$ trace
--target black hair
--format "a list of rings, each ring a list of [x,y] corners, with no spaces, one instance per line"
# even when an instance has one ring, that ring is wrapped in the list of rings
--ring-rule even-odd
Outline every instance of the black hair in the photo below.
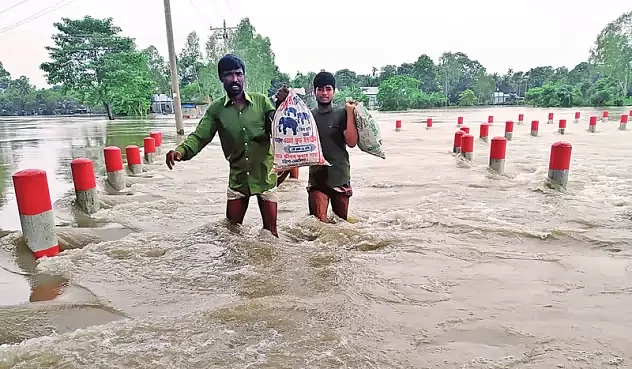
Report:
[[[218,75],[220,80],[222,80],[223,74],[228,71],[235,70],[241,68],[245,74],[245,66],[243,62],[240,58],[236,56],[231,54],[227,54],[220,59],[218,63]]]
[[[314,89],[321,88],[325,86],[330,85],[335,89],[335,77],[330,73],[325,71],[321,71],[315,76],[313,81]]]

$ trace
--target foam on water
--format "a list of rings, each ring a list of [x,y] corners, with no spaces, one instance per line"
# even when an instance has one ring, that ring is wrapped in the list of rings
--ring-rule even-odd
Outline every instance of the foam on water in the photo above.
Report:
[[[540,137],[529,137],[529,121],[546,117],[547,110],[510,108],[374,114],[381,125],[387,160],[351,150],[353,194],[350,213],[354,221],[323,224],[307,216],[306,169],[302,167],[299,180],[287,180],[279,190],[279,240],[262,230],[255,199],[241,228],[223,222],[228,168],[218,143],[211,144],[193,161],[178,163],[172,172],[161,163],[149,166],[143,176],[131,179],[126,195],[102,195],[104,208],[92,217],[99,224],[119,224],[133,232],[104,241],[103,233],[83,235],[73,243],[72,232],[63,236],[72,247],[57,257],[44,259],[37,266],[37,273],[60,276],[75,288],[51,302],[1,311],[0,328],[24,328],[0,346],[0,368],[75,367],[106,368],[216,368],[243,367],[305,368],[310,367],[391,368],[448,367],[463,368],[560,367],[575,368],[630,364],[630,316],[626,310],[632,302],[631,219],[632,180],[627,135],[615,122],[601,123],[597,135],[586,132],[587,123],[569,124],[565,137],[556,134],[557,125],[540,124]],[[487,115],[496,115],[489,136],[502,135],[505,120],[525,111],[525,124],[514,128],[514,138],[508,145],[505,176],[487,171],[489,145],[476,139],[473,162],[468,163],[450,153],[457,115],[463,115],[474,136]],[[551,190],[546,181],[551,143],[563,139],[574,144],[567,190]],[[90,309],[80,330],[70,325],[54,334],[60,306],[73,313]],[[70,215],[72,192],[56,202],[56,207]],[[15,246],[15,235],[2,238],[3,253]],[[427,115],[433,115],[435,126],[426,131],[424,122]],[[394,132],[394,119],[403,119],[403,132]],[[574,110],[555,114],[572,120]],[[172,136],[165,135],[165,147],[173,146]]]

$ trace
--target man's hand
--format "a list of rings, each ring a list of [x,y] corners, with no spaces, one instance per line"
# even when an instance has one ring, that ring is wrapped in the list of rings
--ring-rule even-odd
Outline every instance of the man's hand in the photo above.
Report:
[[[166,163],[169,169],[172,170],[173,166],[174,166],[176,161],[182,161],[182,154],[179,152],[172,150],[170,150],[166,155]]]
[[[354,114],[355,106],[357,105],[357,101],[353,100],[350,100],[345,103],[345,107],[347,114]]]
[[[285,84],[280,88],[278,89],[275,95],[276,99],[276,106],[278,107],[286,99],[289,93],[289,89]]]

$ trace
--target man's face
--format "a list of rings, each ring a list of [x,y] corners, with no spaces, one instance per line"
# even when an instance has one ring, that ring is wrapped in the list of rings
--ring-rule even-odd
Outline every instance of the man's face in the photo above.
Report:
[[[238,67],[238,69],[227,71],[223,73],[222,80],[224,88],[230,96],[236,96],[242,93],[244,84],[244,74],[242,69]]]
[[[328,85],[321,87],[317,87],[315,90],[316,100],[317,98],[318,103],[323,104],[329,104],[333,99],[335,92],[334,88],[330,85]]]

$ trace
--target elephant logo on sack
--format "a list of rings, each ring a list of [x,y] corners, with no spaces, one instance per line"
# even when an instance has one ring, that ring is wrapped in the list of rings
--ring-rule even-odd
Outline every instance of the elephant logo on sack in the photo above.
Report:
[[[293,135],[297,135],[298,123],[294,118],[288,116],[284,116],[279,119],[279,132],[281,132],[282,131],[284,135],[287,135],[287,130],[288,128],[292,130],[293,134]]]

